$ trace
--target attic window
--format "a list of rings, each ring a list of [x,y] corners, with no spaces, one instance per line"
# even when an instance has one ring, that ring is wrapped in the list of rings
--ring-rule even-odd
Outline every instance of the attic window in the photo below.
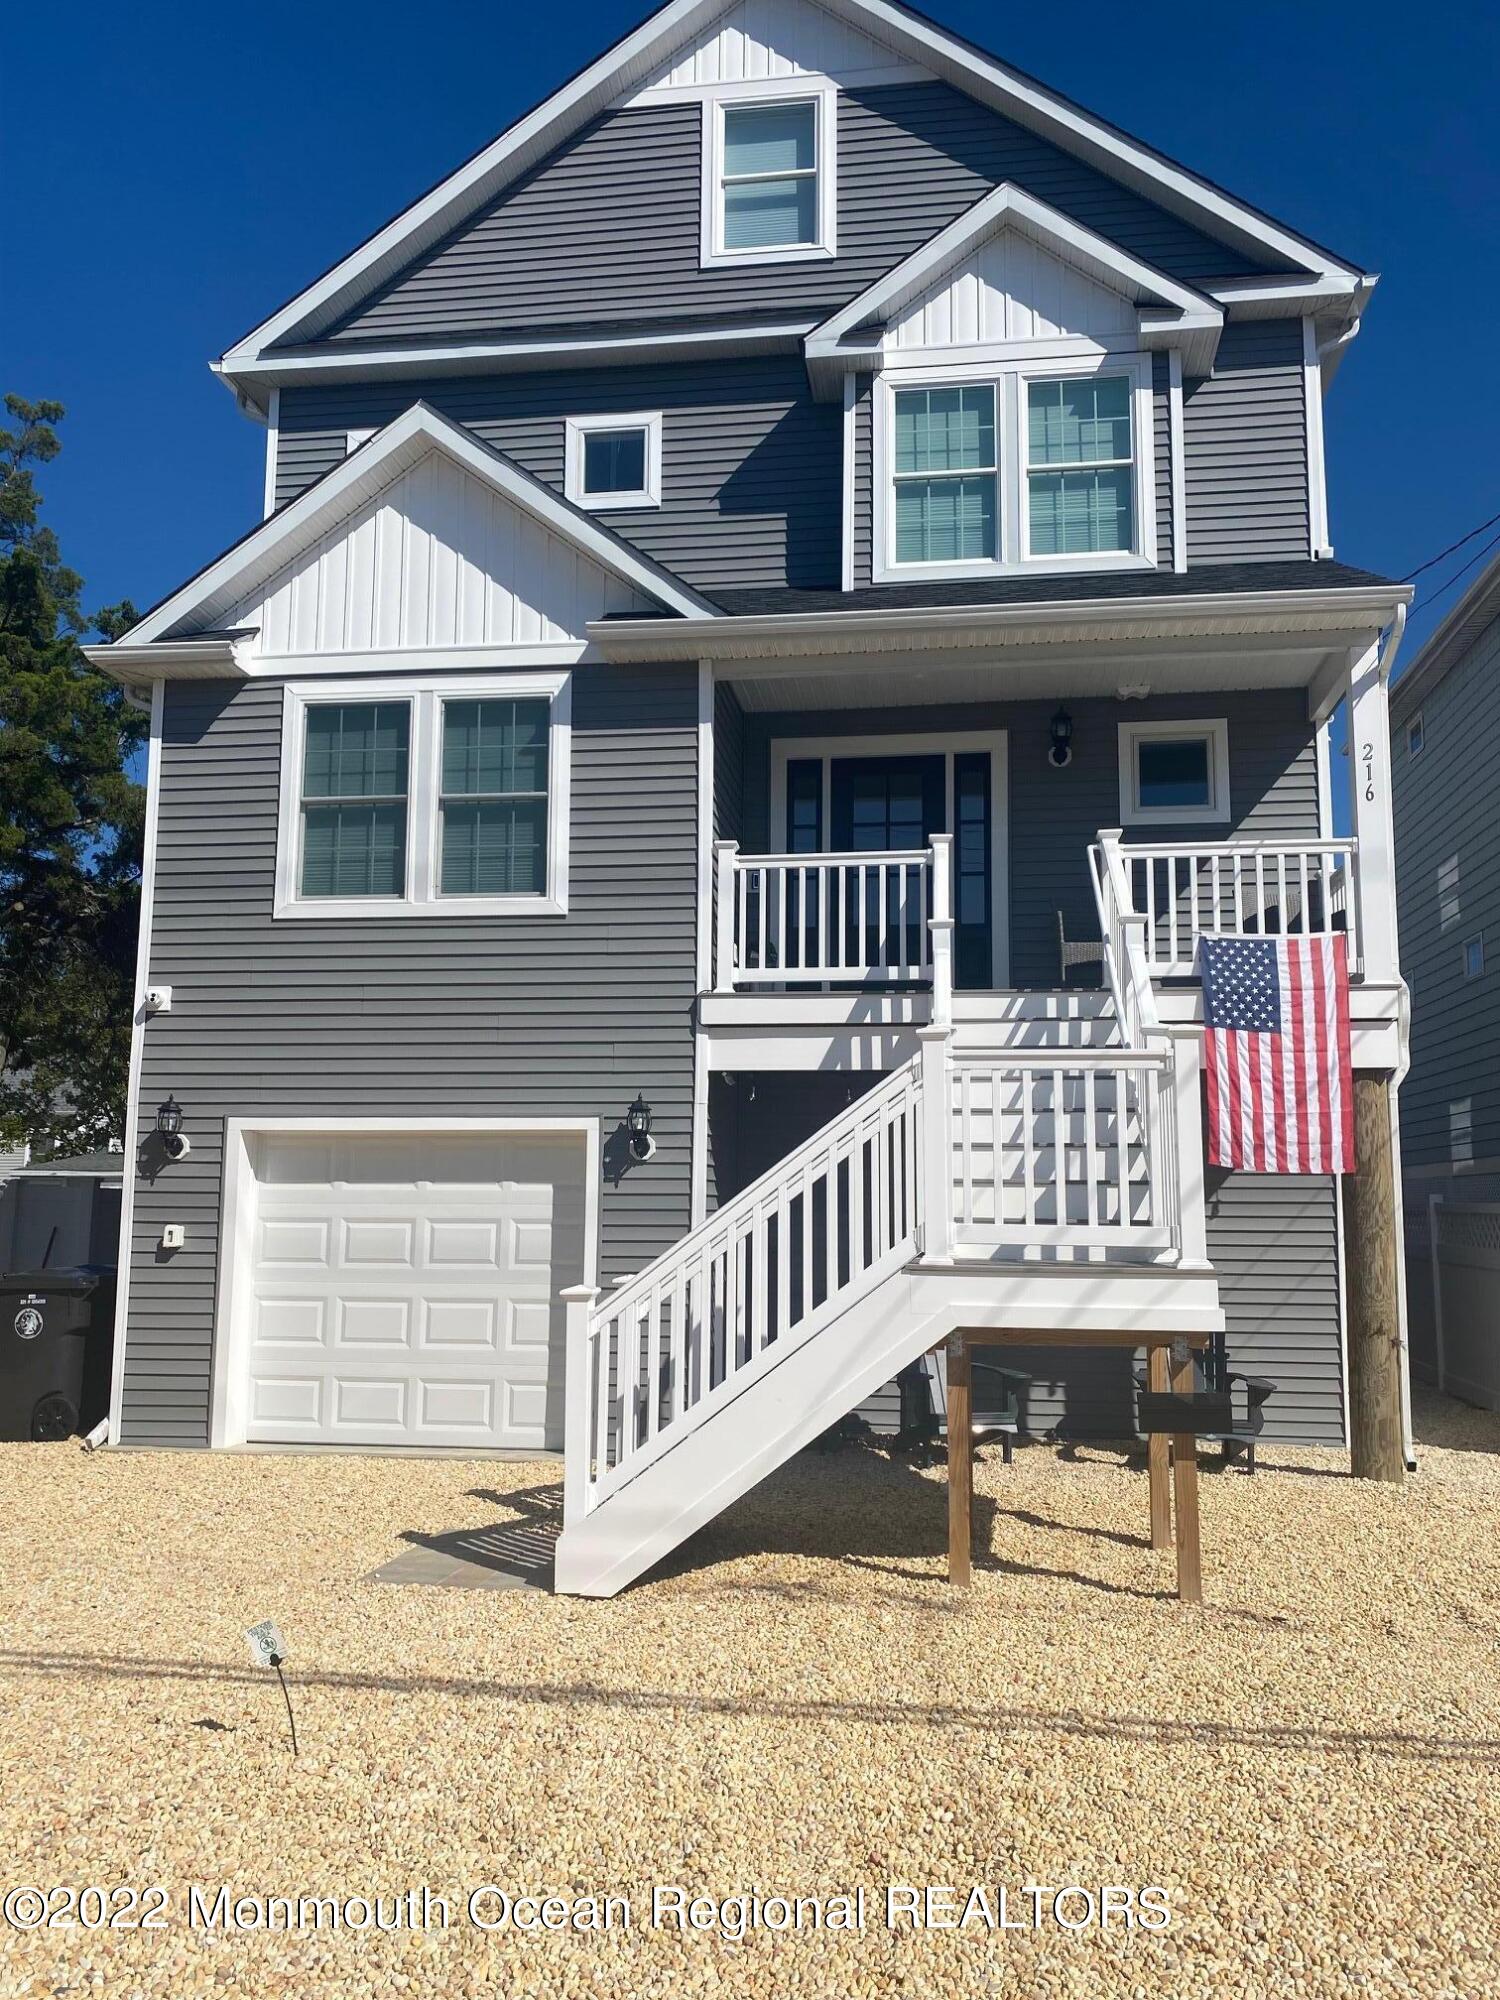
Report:
[[[741,88],[706,100],[704,108],[703,266],[790,261],[835,255],[835,150],[837,94],[832,86],[788,95],[785,84],[776,84],[764,95]]]

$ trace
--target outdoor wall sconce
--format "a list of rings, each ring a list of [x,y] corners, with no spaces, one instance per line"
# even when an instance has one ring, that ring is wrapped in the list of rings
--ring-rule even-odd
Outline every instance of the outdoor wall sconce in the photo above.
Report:
[[[626,1115],[626,1125],[630,1155],[637,1161],[648,1161],[655,1153],[656,1143],[651,1134],[652,1113],[649,1105],[639,1092]]]
[[[168,1099],[158,1107],[156,1115],[156,1130],[167,1156],[173,1160],[179,1160],[187,1156],[191,1149],[190,1141],[182,1131],[182,1109],[177,1103],[173,1095],[169,1094]]]
[[[1059,707],[1050,721],[1050,735],[1049,762],[1056,768],[1064,768],[1070,764],[1072,756],[1071,740],[1073,731],[1073,723],[1070,713],[1063,707]]]

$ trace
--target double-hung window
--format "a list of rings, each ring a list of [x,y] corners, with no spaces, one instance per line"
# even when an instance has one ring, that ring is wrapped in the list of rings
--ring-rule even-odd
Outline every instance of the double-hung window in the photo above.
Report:
[[[894,447],[893,460],[896,561],[903,563],[979,561],[994,559],[998,513],[995,392],[991,385],[897,390],[894,400]]]
[[[289,684],[284,697],[282,782],[276,880],[275,915],[308,917],[563,914],[567,908],[570,682],[566,672],[414,680],[389,675],[360,682]]]
[[[877,482],[874,578],[892,581],[921,570],[952,575],[1017,574],[1039,566],[1106,569],[1155,563],[1150,357],[1113,355],[1102,362],[1068,368],[1019,360],[965,371],[963,380],[944,382],[924,363],[905,370],[891,365],[876,381],[875,451],[885,477]]]
[[[832,90],[793,91],[777,86],[775,96],[729,94],[706,101],[704,140],[704,220],[702,261],[705,265],[790,260],[833,255],[836,211],[835,168],[836,95]]]
[[[1027,505],[1028,553],[1035,558],[1129,551],[1134,546],[1131,384],[1125,376],[1114,375],[1027,382]]]

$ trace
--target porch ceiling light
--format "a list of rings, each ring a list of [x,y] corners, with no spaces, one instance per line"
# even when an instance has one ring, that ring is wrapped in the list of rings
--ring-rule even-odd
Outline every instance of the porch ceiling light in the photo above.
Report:
[[[1065,768],[1071,761],[1072,754],[1071,741],[1073,730],[1073,723],[1070,713],[1063,707],[1059,707],[1051,719],[1050,734],[1049,762],[1056,768]]]
[[[642,1161],[651,1158],[657,1148],[651,1134],[652,1114],[651,1107],[639,1092],[627,1112],[626,1121],[629,1149],[633,1158]]]

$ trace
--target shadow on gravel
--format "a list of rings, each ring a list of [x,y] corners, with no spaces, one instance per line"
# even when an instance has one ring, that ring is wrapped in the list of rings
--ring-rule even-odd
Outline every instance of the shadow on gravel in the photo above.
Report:
[[[1017,1731],[1036,1731],[1085,1740],[1253,1749],[1297,1755],[1378,1756],[1435,1764],[1458,1764],[1500,1769],[1500,1738],[1427,1737],[1398,1731],[1362,1731],[1310,1726],[1232,1724],[1203,1719],[1092,1715],[1020,1705],[708,1695],[672,1690],[646,1690],[588,1683],[523,1683],[427,1675],[390,1676],[309,1668],[297,1671],[294,1684],[306,1688],[506,1701],[524,1706],[658,1711],[684,1717],[747,1716],[785,1720],[968,1730],[982,1737],[1006,1737]],[[45,1677],[262,1687],[263,1670],[190,1660],[154,1660],[99,1654],[2,1649],[0,1667]]]

